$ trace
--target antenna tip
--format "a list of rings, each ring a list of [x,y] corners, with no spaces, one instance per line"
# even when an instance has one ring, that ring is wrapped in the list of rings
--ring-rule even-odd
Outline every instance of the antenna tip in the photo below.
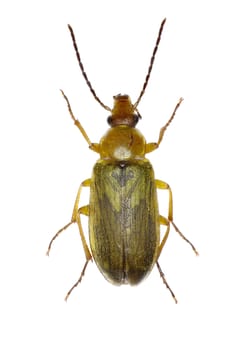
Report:
[[[68,28],[71,33],[72,34],[73,34],[73,30],[70,24],[67,24]]]

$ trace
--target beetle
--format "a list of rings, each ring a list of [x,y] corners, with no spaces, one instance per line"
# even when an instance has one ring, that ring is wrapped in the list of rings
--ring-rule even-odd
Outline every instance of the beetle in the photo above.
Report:
[[[169,286],[161,269],[158,260],[169,235],[171,225],[185,241],[189,243],[196,255],[198,255],[196,248],[181,232],[173,221],[173,211],[172,192],[170,186],[166,182],[155,179],[152,165],[145,155],[157,149],[162,141],[164,133],[172,121],[183,99],[180,98],[167,122],[160,130],[158,142],[147,143],[141,132],[135,127],[141,117],[137,108],[148,83],[166,19],[164,19],[161,24],[143,87],[137,101],[133,103],[127,94],[119,94],[114,97],[114,104],[112,109],[105,105],[97,96],[88,78],[81,60],[72,27],[68,25],[78,62],[84,78],[91,92],[98,103],[104,108],[111,113],[107,120],[110,127],[98,143],[92,143],[78,119],[74,116],[68,98],[61,89],[61,93],[66,101],[71,117],[92,151],[98,153],[100,157],[94,165],[91,178],[82,182],[79,188],[74,205],[71,221],[57,232],[50,242],[47,253],[48,256],[54,240],[73,223],[77,223],[86,259],[82,272],[78,280],[69,291],[66,296],[66,301],[72,291],[82,280],[89,261],[94,260],[104,278],[113,284],[119,285],[124,284],[137,285],[148,275],[156,264],[163,281],[177,303],[177,299]],[[167,190],[169,194],[168,215],[164,216],[159,214],[157,195],[157,189]],[[89,234],[90,250],[86,241],[80,218],[81,213],[89,217]],[[81,191],[83,187],[90,187],[90,200],[89,205],[79,207]],[[167,227],[165,233],[161,241],[160,234],[160,225]]]

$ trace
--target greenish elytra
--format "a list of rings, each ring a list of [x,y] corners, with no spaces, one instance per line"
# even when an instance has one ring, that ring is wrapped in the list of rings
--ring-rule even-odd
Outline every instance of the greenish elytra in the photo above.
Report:
[[[133,175],[132,171],[129,171],[128,173],[125,171],[126,169],[125,167],[121,167],[122,170],[124,169],[125,170],[120,173],[116,172],[118,171],[113,171],[111,175],[113,178],[117,180],[118,184],[122,187],[126,186],[127,182],[131,179],[133,179],[134,175]]]

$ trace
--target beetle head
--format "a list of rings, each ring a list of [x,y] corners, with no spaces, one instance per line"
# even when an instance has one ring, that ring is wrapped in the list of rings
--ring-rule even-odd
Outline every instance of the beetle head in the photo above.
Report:
[[[107,120],[108,124],[112,127],[120,125],[126,125],[131,127],[135,127],[138,121],[141,117],[138,112],[134,107],[129,96],[125,94],[124,95],[120,94],[119,94],[113,97],[115,102],[114,103],[112,111],[112,114],[109,116]]]

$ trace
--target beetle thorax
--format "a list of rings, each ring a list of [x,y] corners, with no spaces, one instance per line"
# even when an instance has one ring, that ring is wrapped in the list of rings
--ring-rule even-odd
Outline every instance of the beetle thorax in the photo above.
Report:
[[[101,159],[122,161],[126,161],[134,159],[143,159],[145,155],[146,140],[139,130],[125,125],[121,125],[114,127],[110,128],[106,133],[100,140],[100,153]]]

